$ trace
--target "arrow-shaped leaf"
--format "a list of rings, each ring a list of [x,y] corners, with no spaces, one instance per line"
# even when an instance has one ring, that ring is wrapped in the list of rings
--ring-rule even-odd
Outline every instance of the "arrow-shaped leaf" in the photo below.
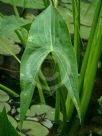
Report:
[[[69,32],[67,26],[64,21],[63,19],[58,12],[53,6],[49,6],[44,12],[40,14],[32,24],[31,28],[29,33],[27,46],[24,52],[21,62],[20,76],[21,86],[22,91],[21,94],[21,109],[20,114],[21,122],[23,121],[27,110],[30,104],[33,93],[34,88],[36,84],[36,79],[35,79],[38,73],[43,62],[48,55],[50,53],[51,53],[53,57],[57,62],[59,67],[61,78],[61,85],[64,85],[67,89],[68,90],[74,104],[75,105],[79,115],[80,115],[79,106],[79,98],[78,94],[77,85],[78,77],[76,60],[73,48],[71,44]]]

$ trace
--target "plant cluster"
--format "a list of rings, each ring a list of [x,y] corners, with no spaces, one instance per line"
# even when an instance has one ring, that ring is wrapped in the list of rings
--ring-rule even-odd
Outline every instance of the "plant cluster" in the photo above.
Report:
[[[14,136],[25,135],[25,131],[22,130],[26,130],[28,135],[32,135],[42,136],[48,135],[48,130],[44,127],[46,123],[43,121],[48,119],[58,125],[57,130],[58,128],[57,134],[63,136],[73,136],[77,135],[79,127],[84,121],[91,97],[99,61],[102,51],[102,0],[94,0],[88,3],[88,4],[81,0],[14,0],[0,0],[1,4],[2,3],[8,4],[12,6],[14,11],[14,15],[6,15],[0,14],[0,54],[13,56],[16,59],[20,66],[20,85],[21,89],[20,98],[20,109],[18,109],[20,116],[18,126],[18,130],[14,129],[17,127],[12,127],[11,123],[7,117],[7,108],[3,110],[4,107],[7,100],[2,102],[4,105],[2,108],[0,116],[0,136],[12,135]],[[46,94],[50,96],[54,94],[54,103],[55,107],[53,108],[48,105],[46,101]],[[19,97],[19,94],[7,87],[0,83],[0,88],[6,91],[14,96]],[[29,106],[31,105],[32,100],[35,96],[37,90],[40,100],[40,105],[33,105],[29,110]],[[27,120],[32,120],[32,116],[36,117],[36,114],[40,115],[37,119],[41,124],[32,122]],[[29,124],[34,130],[29,134],[29,130],[26,124]],[[17,54],[21,52],[19,51],[23,52],[20,59]],[[84,40],[88,41],[87,42],[87,46],[84,45]],[[41,131],[38,133],[37,129],[41,127]],[[0,105],[2,105],[1,100],[0,101]],[[50,123],[51,127],[52,125],[51,121]],[[6,96],[7,98],[6,94],[2,94]],[[18,9],[21,8],[21,11]],[[85,48],[85,51],[82,49]],[[39,126],[42,124],[43,126]]]

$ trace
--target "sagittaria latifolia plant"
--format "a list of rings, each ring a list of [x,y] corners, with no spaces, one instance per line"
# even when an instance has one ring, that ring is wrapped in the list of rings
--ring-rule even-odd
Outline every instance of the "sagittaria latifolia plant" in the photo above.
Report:
[[[41,79],[43,80],[46,90],[50,91],[52,89],[48,85],[47,80],[43,72],[42,67],[43,62],[50,56],[52,60],[56,63],[55,70],[60,74],[55,80],[55,84],[54,89],[56,93],[55,100],[55,120],[57,124],[60,119],[60,112],[62,112],[63,116],[62,124],[61,129],[61,135],[75,135],[75,130],[77,130],[80,123],[83,123],[92,93],[97,67],[102,50],[102,5],[102,0],[93,0],[91,5],[85,13],[86,15],[88,11],[94,3],[94,15],[89,34],[87,47],[82,60],[81,53],[81,43],[83,46],[82,37],[83,39],[81,20],[81,2],[83,1],[77,0],[71,0],[70,3],[69,9],[72,9],[72,21],[70,24],[69,22],[60,10],[60,1],[56,0],[48,1],[50,0],[39,0],[41,1],[34,0],[30,1],[20,0],[19,2],[16,0],[0,0],[1,1],[12,5],[16,16],[13,16],[0,18],[1,22],[0,28],[1,30],[0,35],[0,39],[3,43],[5,37],[10,37],[8,34],[15,31],[16,36],[17,36],[25,49],[22,57],[20,61],[17,57],[13,52],[13,51],[9,49],[9,54],[13,55],[17,60],[20,64],[20,83],[21,87],[20,102],[20,121],[22,126],[27,111],[30,105],[33,95],[36,86],[38,89],[40,100],[42,104],[46,104],[44,93],[43,94],[44,89]],[[19,13],[16,6],[25,8],[44,9],[37,17],[33,17],[33,19],[27,19],[21,18]],[[75,117],[75,125],[67,131],[67,123],[70,122],[73,117],[75,107],[77,111],[78,117],[79,118]],[[70,25],[73,25],[74,29],[73,34],[74,32],[74,43],[72,47],[71,36],[69,32]],[[8,26],[12,25],[6,29],[2,26],[7,23]],[[5,90],[10,91],[2,85],[1,86]],[[8,49],[6,46],[4,50]],[[52,63],[52,69],[54,67]],[[30,29],[27,31],[28,27]]]
[[[68,91],[67,95],[66,100],[62,100],[64,99],[63,93],[65,89],[57,89],[56,92],[56,107],[55,120],[58,120],[59,114],[61,107],[65,108],[62,108],[63,116],[63,121],[66,122],[70,120],[73,112],[73,102],[77,110],[79,118],[83,121],[85,116],[86,111],[88,106],[91,95],[96,73],[98,61],[101,54],[101,48],[102,48],[101,44],[102,34],[101,30],[102,26],[102,21],[101,14],[102,2],[99,0],[97,3],[90,34],[87,47],[84,58],[82,62],[81,70],[79,69],[80,55],[80,45],[81,41],[80,30],[80,1],[72,1],[72,5],[74,22],[74,50],[71,44],[70,37],[68,30],[68,28],[65,22],[58,12],[57,9],[58,1],[54,1],[54,6],[52,6],[52,4],[44,11],[38,16],[32,24],[29,32],[27,46],[23,55],[21,63],[21,85],[22,89],[21,96],[21,122],[23,121],[24,117],[25,114],[30,104],[34,89],[37,83],[36,82],[36,77],[41,67],[41,65],[50,52],[53,58],[58,64],[58,66],[57,66],[59,70],[61,83],[65,86]],[[79,104],[79,96],[78,96],[81,91],[81,104]],[[79,75],[79,82],[78,79],[78,68],[80,72]],[[62,107],[60,103],[63,103]]]
[[[34,89],[36,85],[36,75],[37,77],[39,70],[40,72],[41,65],[45,59],[49,54],[51,54],[54,60],[57,61],[60,74],[61,78],[61,82],[67,89],[72,100],[75,105],[78,112],[80,118],[79,102],[79,98],[77,89],[78,77],[77,66],[75,54],[72,46],[67,26],[63,19],[55,8],[51,5],[45,10],[45,11],[40,14],[32,24],[29,32],[27,46],[22,57],[21,64],[20,75],[22,92],[21,93],[21,122],[24,118],[24,116],[30,104]],[[60,34],[62,33],[63,35]]]

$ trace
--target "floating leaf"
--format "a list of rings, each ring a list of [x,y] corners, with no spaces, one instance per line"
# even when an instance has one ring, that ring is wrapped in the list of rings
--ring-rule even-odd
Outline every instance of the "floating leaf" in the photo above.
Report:
[[[5,102],[9,100],[9,98],[8,94],[1,90],[0,91],[0,102]]]
[[[30,109],[31,111],[30,112],[30,116],[34,116],[39,115],[37,116],[45,114],[45,118],[46,118],[53,121],[55,116],[55,109],[47,105],[32,105]],[[60,114],[61,116],[60,116],[62,120],[62,115],[63,114]]]
[[[24,121],[23,124],[22,128],[24,132],[25,129],[26,134],[34,136],[47,136],[49,132],[48,129],[43,126],[39,123],[31,121]]]
[[[26,113],[26,116],[30,116],[31,115],[31,111],[28,109]],[[17,108],[17,112],[21,113],[20,112],[20,108]]]
[[[21,100],[21,105],[20,116],[21,122],[23,121],[27,110],[30,104],[33,94],[34,88],[36,85],[36,77],[40,69],[41,65],[50,52],[51,53],[53,57],[58,64],[60,72],[61,77],[61,81],[60,85],[64,85],[67,89],[69,92],[70,97],[71,95],[72,100],[74,103],[80,117],[79,104],[79,99],[77,86],[78,80],[78,76],[76,59],[73,47],[72,46],[68,29],[63,19],[58,12],[53,6],[50,6],[36,18],[32,24],[29,32],[27,45],[25,50],[21,61],[20,72],[20,82],[22,91],[20,96]],[[59,86],[58,84],[57,87]]]
[[[9,112],[11,108],[9,104],[7,103],[0,102],[0,111],[1,113],[4,108],[6,109],[6,112]]]

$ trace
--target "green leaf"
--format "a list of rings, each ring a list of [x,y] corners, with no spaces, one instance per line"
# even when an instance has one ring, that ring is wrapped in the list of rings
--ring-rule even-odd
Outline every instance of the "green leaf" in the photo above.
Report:
[[[21,136],[19,135],[18,134],[16,130],[15,130],[9,121],[7,117],[5,109],[4,109],[0,115],[0,136],[12,136],[10,135],[15,136]]]
[[[81,23],[80,24],[80,32],[81,38],[86,39],[90,38],[89,37],[90,32],[93,18],[95,9],[97,2],[97,0],[92,0],[92,4],[91,4],[88,2],[80,1],[81,3],[80,19]],[[62,2],[58,8],[59,11],[65,20],[68,26],[70,33],[74,33],[73,19],[72,8],[71,0],[69,0],[69,3],[71,4],[64,4],[62,3],[67,3],[67,2],[66,0],[62,0]],[[89,7],[90,5],[90,9]]]
[[[77,109],[79,115],[80,117],[79,104],[79,99],[77,87],[78,77],[77,67],[75,55],[74,50],[71,44],[69,32],[67,26],[64,21],[63,19],[58,12],[53,6],[49,6],[45,11],[38,16],[32,24],[31,27],[28,37],[28,42],[21,61],[20,74],[20,78],[21,88],[22,90],[20,98],[21,98],[21,103],[20,107],[21,109],[20,114],[21,124],[24,119],[27,110],[30,104],[34,89],[36,85],[36,77],[38,73],[43,62],[50,52],[52,55],[57,62],[59,67],[61,77],[61,81],[60,85],[64,85],[67,89]]]
[[[33,121],[24,121],[22,128],[23,130],[27,131],[26,134],[28,134],[28,135],[32,135],[32,136],[47,136],[49,132],[48,130],[46,127],[42,126],[41,124]],[[28,131],[27,130],[28,130]]]
[[[15,16],[11,15],[13,16],[5,16],[1,19],[0,24],[0,36],[4,36],[8,37],[9,33],[14,32],[14,31],[22,26],[24,26],[32,22],[30,20],[22,19],[24,18],[19,18]]]
[[[5,102],[9,100],[9,95],[8,94],[1,90],[0,91],[0,102]]]
[[[19,53],[21,49],[20,48],[17,44],[13,44],[15,43],[9,39],[8,39],[4,37],[0,37],[0,54],[5,55],[10,55],[14,56]]]
[[[46,5],[45,1],[46,2],[47,1],[47,4],[49,3],[49,0],[47,0],[46,1],[44,0],[0,0],[1,1],[5,3],[7,3],[13,5],[13,2],[15,2],[16,6],[25,8],[29,8],[40,9],[44,9]]]
[[[16,130],[17,126],[17,122],[12,116],[8,115],[8,117],[7,115],[8,119],[12,125]]]
[[[45,114],[45,118],[49,119],[50,120],[54,121],[55,115],[55,109],[47,105],[32,105],[30,109],[30,114],[28,115],[33,116],[39,115],[38,116],[42,114]],[[63,117],[61,113],[60,114],[60,119],[62,120]]]
[[[4,102],[0,102],[0,111],[1,113],[4,108],[6,109],[6,112],[8,112],[12,109],[11,108],[9,104]]]

